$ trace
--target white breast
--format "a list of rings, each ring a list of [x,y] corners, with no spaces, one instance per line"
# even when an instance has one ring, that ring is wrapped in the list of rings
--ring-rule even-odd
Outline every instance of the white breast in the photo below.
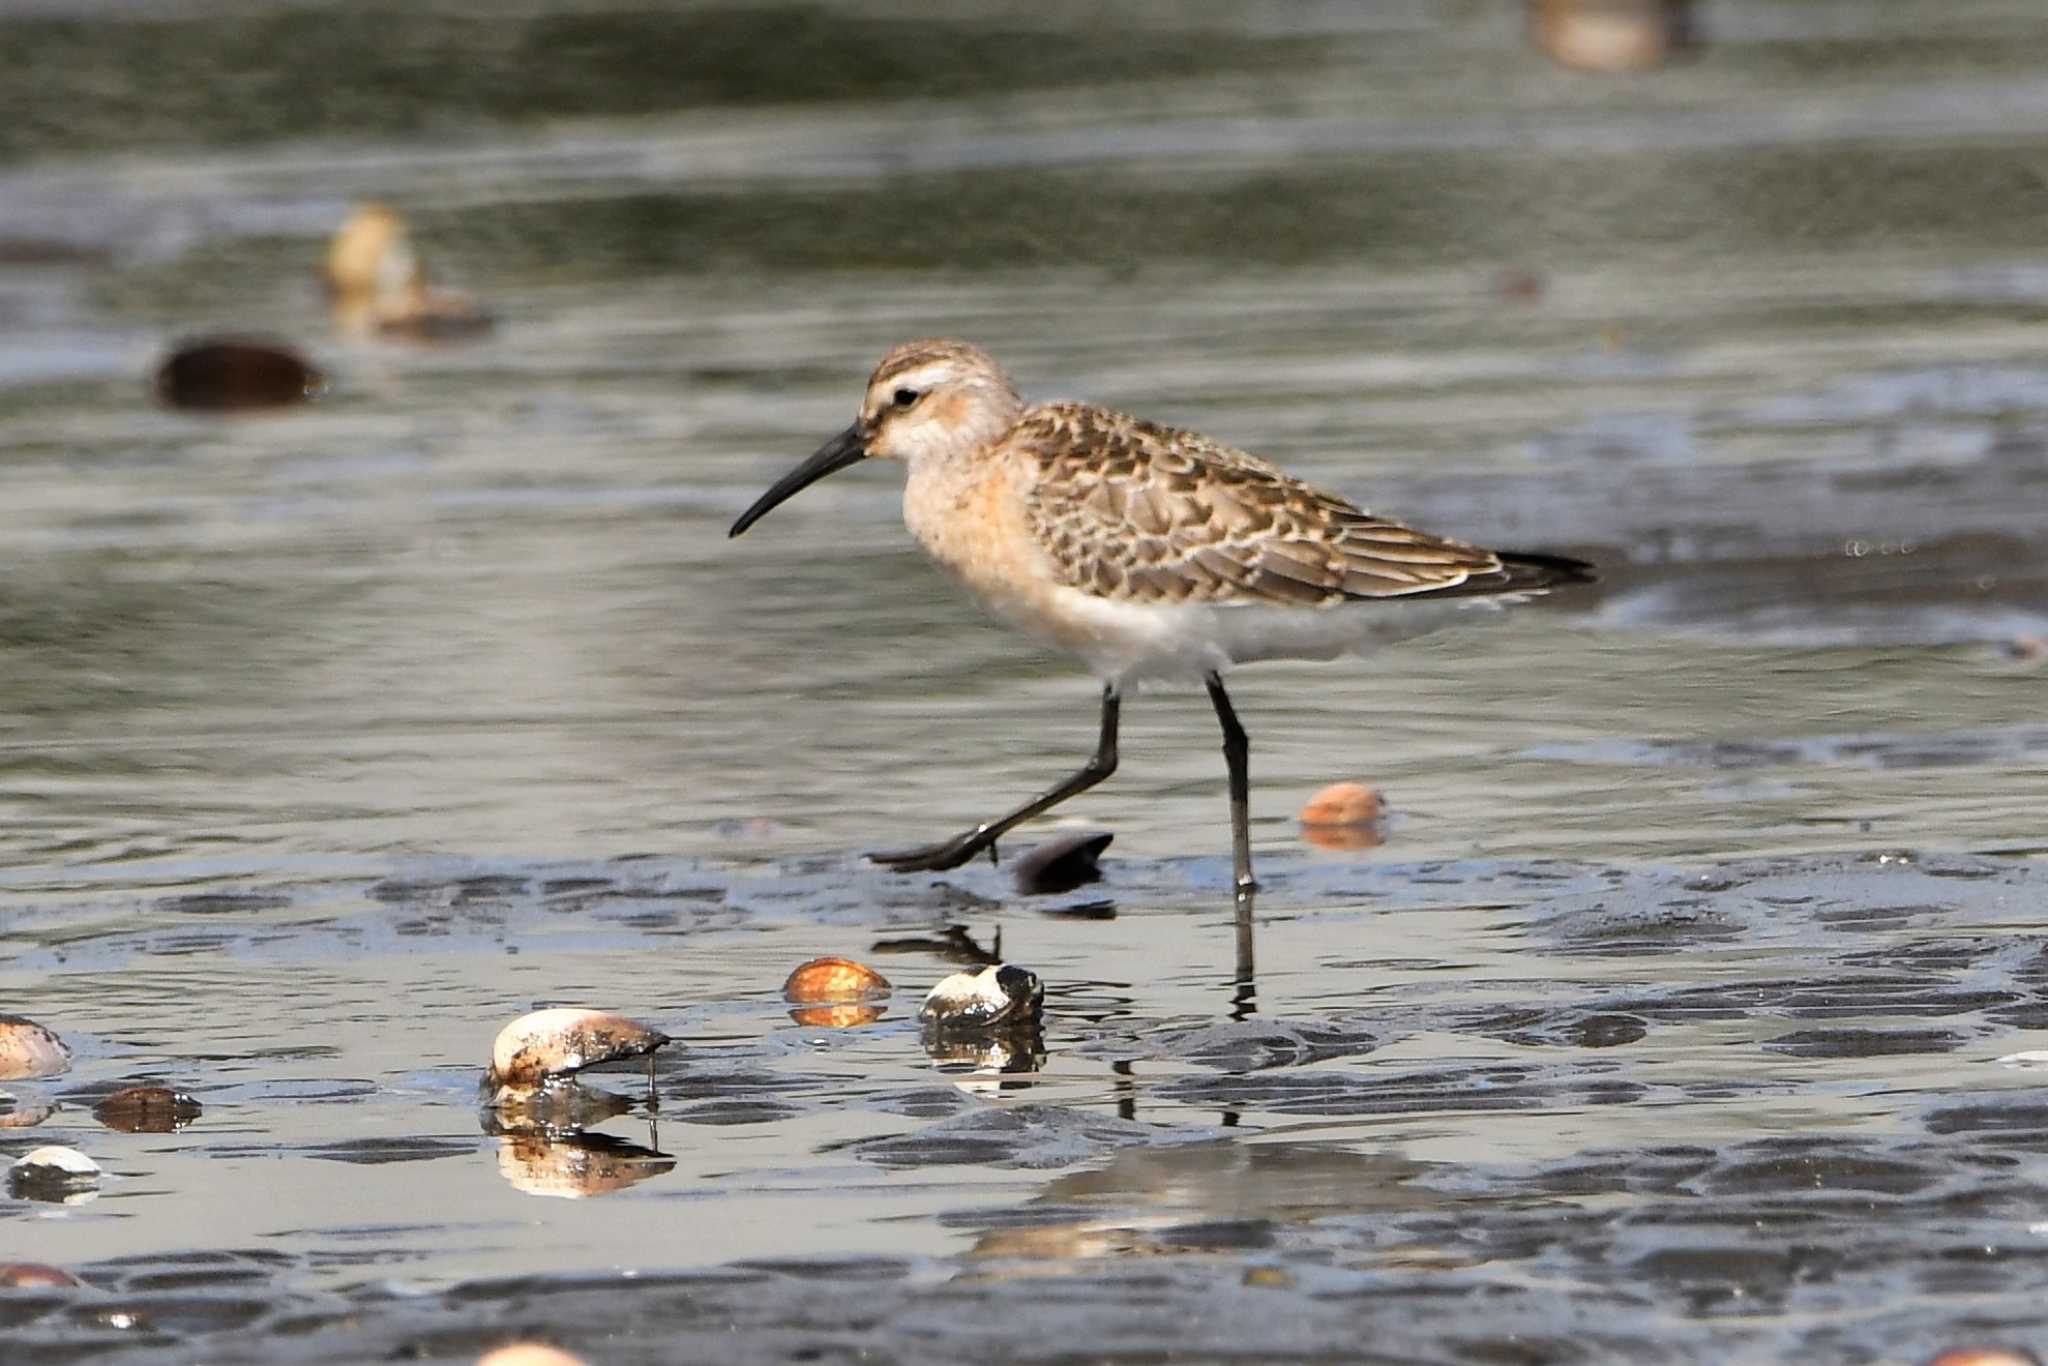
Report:
[[[1039,638],[1081,657],[1099,677],[1124,685],[1150,680],[1194,682],[1237,665],[1272,659],[1329,660],[1345,654],[1364,654],[1390,643],[1434,631],[1476,609],[1488,615],[1498,604],[1487,598],[1414,603],[1382,600],[1309,608],[1164,604],[1115,601],[1061,586],[1043,599],[987,600],[993,610]]]

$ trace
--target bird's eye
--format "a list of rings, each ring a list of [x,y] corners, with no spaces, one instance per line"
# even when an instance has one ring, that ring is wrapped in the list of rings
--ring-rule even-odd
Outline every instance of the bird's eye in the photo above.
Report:
[[[896,389],[893,395],[893,404],[899,409],[907,409],[915,405],[922,396],[921,391],[906,387]]]

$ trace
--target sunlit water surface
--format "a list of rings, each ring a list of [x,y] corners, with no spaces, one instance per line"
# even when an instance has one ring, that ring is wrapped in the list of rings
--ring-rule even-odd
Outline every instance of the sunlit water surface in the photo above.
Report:
[[[0,1005],[56,1027],[79,1052],[69,1075],[8,1086],[17,1117],[60,1106],[0,1145],[76,1144],[109,1172],[89,1204],[2,1203],[8,1257],[66,1267],[83,1287],[0,1293],[0,1324],[48,1352],[214,1360],[464,1357],[526,1325],[600,1359],[1090,1358],[1107,1351],[1317,1358],[1372,1340],[1397,1360],[1919,1359],[1949,1340],[2035,1332],[2040,1260],[2036,1075],[2000,1058],[2047,1046],[2042,939],[2048,366],[2040,358],[2048,26],[2019,6],[1716,5],[1716,46],[1666,75],[1587,82],[1545,66],[1483,7],[1194,11],[1145,38],[1170,74],[1094,66],[1079,11],[889,26],[811,10],[801,43],[993,43],[1016,60],[981,91],[836,68],[773,99],[639,77],[535,88],[529,125],[482,80],[413,110],[372,44],[298,17],[389,90],[365,126],[331,112],[316,63],[268,130],[161,103],[78,123],[13,123],[0,192]],[[731,517],[851,415],[865,371],[891,342],[936,333],[980,340],[1036,395],[1084,397],[1214,433],[1386,511],[1482,542],[1591,556],[1601,587],[1354,662],[1260,667],[1232,682],[1252,743],[1260,896],[1253,980],[1236,973],[1221,755],[1199,693],[1134,698],[1115,780],[1019,834],[1006,856],[1067,828],[1114,831],[1101,884],[1023,899],[1000,868],[894,879],[858,856],[971,824],[1071,770],[1094,742],[1095,683],[980,618],[908,547],[891,468],[847,472],[730,542]],[[490,1134],[473,1086],[499,1024],[553,1001],[615,1005],[674,1033],[650,1104],[630,1071],[601,1080],[631,1104],[580,1138]],[[309,269],[352,196],[404,204],[431,262],[498,310],[492,338],[442,350],[348,341],[330,329]],[[219,326],[295,338],[331,375],[326,399],[291,414],[224,421],[155,407],[142,378],[171,338]],[[948,926],[1040,973],[1049,991],[1043,1042],[976,1059],[929,1056],[912,1018],[923,989],[960,963]],[[83,49],[57,19],[5,19],[44,83],[205,60],[217,20],[198,6],[173,23],[111,25]],[[840,1031],[793,1023],[778,994],[788,968],[820,952],[869,957],[899,988],[878,1022]],[[1326,781],[1369,780],[1391,806],[1376,848],[1307,845],[1293,812]],[[205,1114],[178,1134],[125,1134],[93,1120],[95,1098],[143,1078],[191,1091]],[[673,17],[590,15],[590,52],[679,39]],[[461,35],[429,8],[418,50]]]

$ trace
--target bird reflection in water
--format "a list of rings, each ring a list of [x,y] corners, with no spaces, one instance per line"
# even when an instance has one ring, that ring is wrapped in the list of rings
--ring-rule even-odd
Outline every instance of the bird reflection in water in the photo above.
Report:
[[[1332,1216],[1357,1216],[1420,1209],[1443,1203],[1445,1198],[1414,1182],[1432,1165],[1401,1157],[1312,1144],[1265,1146],[1229,1142],[1126,1149],[1101,1167],[1072,1172],[1054,1179],[1030,1205],[1051,1210],[1086,1210],[1098,1212],[1046,1224],[1009,1222],[981,1233],[968,1256],[981,1266],[976,1277],[1004,1279],[1086,1273],[1090,1265],[1108,1258],[1213,1255],[1221,1249],[1236,1252],[1272,1245],[1279,1228]]]

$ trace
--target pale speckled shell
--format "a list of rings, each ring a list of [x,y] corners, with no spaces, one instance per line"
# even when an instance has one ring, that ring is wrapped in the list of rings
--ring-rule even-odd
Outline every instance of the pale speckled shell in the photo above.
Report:
[[[69,1069],[72,1059],[71,1051],[55,1033],[46,1027],[20,1016],[0,1015],[0,1081],[57,1075]]]
[[[666,1034],[623,1016],[593,1009],[566,1007],[531,1012],[507,1025],[495,1039],[487,1085],[501,1093],[530,1091],[587,1066],[649,1054],[670,1041]]]

